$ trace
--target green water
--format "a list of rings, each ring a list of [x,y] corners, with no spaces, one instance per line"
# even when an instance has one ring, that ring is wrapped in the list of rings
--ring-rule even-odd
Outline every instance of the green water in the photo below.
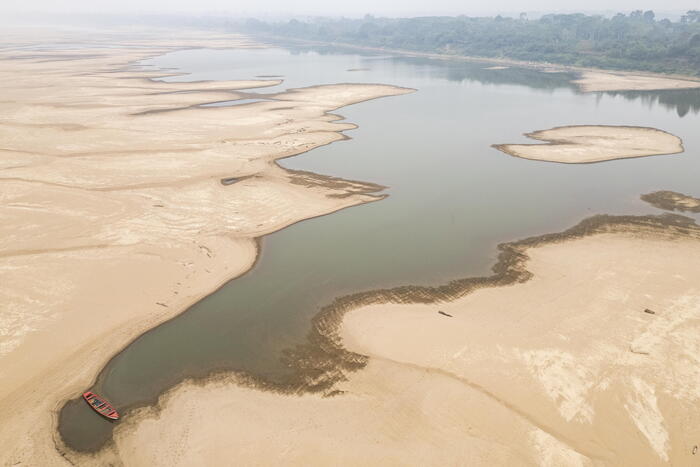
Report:
[[[359,291],[405,284],[438,284],[457,277],[487,274],[494,261],[497,243],[566,228],[595,213],[628,214],[659,213],[639,200],[640,194],[663,188],[697,195],[700,172],[699,91],[648,93],[582,94],[569,84],[569,76],[520,69],[486,70],[488,64],[358,54],[329,49],[309,50],[275,48],[262,50],[187,50],[148,60],[149,65],[177,68],[192,73],[176,80],[247,79],[262,75],[284,75],[283,85],[252,92],[247,98],[256,99],[289,88],[328,83],[361,82],[394,84],[419,89],[414,94],[371,101],[337,111],[360,128],[347,133],[351,138],[284,161],[281,166],[385,185],[389,198],[294,225],[262,239],[262,252],[252,271],[232,281],[173,320],[139,337],[105,367],[92,390],[106,397],[121,411],[154,402],[159,394],[188,377],[203,377],[216,370],[242,370],[280,383],[289,377],[289,369],[279,360],[283,351],[305,341],[312,317],[335,297]],[[491,144],[524,142],[523,132],[575,124],[606,124],[652,126],[683,137],[687,153],[677,156],[653,157],[586,165],[553,164],[512,158],[491,148]],[[69,401],[60,414],[60,432],[69,446],[81,450],[95,449],[109,439],[113,425],[93,413],[83,402]]]

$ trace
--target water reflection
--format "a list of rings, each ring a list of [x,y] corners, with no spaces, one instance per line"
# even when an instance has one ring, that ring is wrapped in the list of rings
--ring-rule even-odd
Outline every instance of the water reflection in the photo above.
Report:
[[[620,97],[628,101],[640,100],[650,108],[656,105],[658,105],[670,110],[675,110],[678,116],[682,118],[692,112],[693,115],[700,113],[700,89],[682,89],[680,90],[643,91],[607,92],[604,94],[615,97]]]
[[[336,297],[364,290],[408,284],[439,284],[455,278],[488,273],[498,242],[563,229],[594,213],[647,214],[652,208],[638,200],[640,194],[662,189],[694,194],[700,174],[700,134],[693,116],[683,119],[661,107],[669,102],[694,105],[692,99],[664,97],[678,92],[585,94],[570,83],[571,75],[516,68],[490,69],[492,64],[411,57],[388,57],[384,54],[326,53],[275,48],[252,50],[190,50],[171,53],[148,61],[159,67],[176,67],[191,74],[171,80],[248,79],[252,76],[285,75],[284,83],[276,89],[345,82],[386,83],[420,89],[417,93],[344,108],[339,113],[360,125],[351,138],[282,162],[283,167],[388,185],[389,198],[301,223],[266,237],[256,267],[172,320],[138,338],[104,368],[92,390],[107,397],[121,410],[146,404],[186,377],[201,377],[218,370],[245,371],[275,382],[286,378],[291,371],[284,353],[306,342],[312,316]],[[491,148],[492,144],[525,141],[524,132],[571,124],[631,125],[661,128],[683,138],[687,154],[576,166],[528,161],[504,155]],[[92,449],[109,440],[112,428],[78,399],[62,408],[59,424],[62,436],[73,448]],[[645,105],[640,104],[641,96],[659,96]]]
[[[569,89],[576,93],[582,93],[577,85],[571,82],[578,77],[578,72],[557,71],[553,69],[526,68],[504,65],[500,68],[496,63],[462,60],[394,55],[387,55],[383,52],[366,51],[363,59],[370,67],[372,61],[386,61],[398,66],[408,66],[415,73],[417,68],[423,68],[430,79],[444,79],[449,81],[501,85],[520,85],[535,89],[555,91],[561,89]],[[669,110],[675,110],[678,116],[682,118],[691,113],[697,116],[700,112],[700,89],[681,89],[677,90],[631,91],[610,91],[597,93],[599,97],[608,96],[614,98],[620,97],[628,101],[640,100],[650,108],[657,105]],[[358,53],[357,49],[338,46],[296,46],[291,53],[297,56],[310,53],[328,55]],[[290,44],[281,44],[290,48]]]

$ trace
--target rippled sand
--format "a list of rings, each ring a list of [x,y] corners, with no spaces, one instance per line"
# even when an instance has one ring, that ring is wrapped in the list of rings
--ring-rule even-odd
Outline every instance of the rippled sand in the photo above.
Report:
[[[201,108],[198,104],[243,98],[239,91],[277,85],[279,80],[173,83],[152,80],[169,74],[140,68],[136,61],[186,47],[260,47],[242,36],[178,31],[54,31],[26,29],[3,32],[0,75],[0,183],[0,303],[0,464],[50,465],[67,463],[55,448],[64,449],[55,433],[56,413],[65,399],[74,397],[88,387],[106,360],[142,332],[179,313],[252,265],[257,253],[256,238],[301,220],[381,198],[375,185],[285,171],[273,162],[279,158],[295,155],[344,138],[341,132],[356,127],[327,112],[369,99],[406,93],[412,90],[380,85],[329,85],[279,93],[275,100],[242,106]],[[50,43],[86,43],[90,48],[27,49],[22,47]],[[224,186],[220,179],[239,178],[238,182]]]

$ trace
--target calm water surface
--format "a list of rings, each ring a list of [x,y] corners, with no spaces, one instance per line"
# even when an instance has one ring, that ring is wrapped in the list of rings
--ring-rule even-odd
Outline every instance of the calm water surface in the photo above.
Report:
[[[487,64],[349,53],[336,50],[293,50],[273,48],[261,50],[191,50],[172,53],[145,62],[150,65],[179,69],[191,73],[173,80],[249,79],[262,75],[283,75],[285,82],[280,86],[255,90],[246,98],[259,99],[286,89],[318,84],[356,82],[393,84],[419,89],[413,94],[366,102],[337,111],[361,128],[348,133],[351,138],[281,162],[281,166],[386,185],[389,198],[297,224],[263,239],[261,256],[253,269],[190,308],[186,313],[140,337],[106,366],[93,389],[112,401],[121,410],[153,402],[158,395],[186,377],[204,376],[218,369],[242,370],[282,382],[289,371],[279,360],[282,351],[304,341],[311,317],[335,297],[354,292],[404,284],[438,284],[457,277],[487,274],[495,260],[497,243],[566,228],[595,213],[643,214],[661,212],[641,202],[638,195],[662,188],[697,195],[700,172],[699,91],[642,93],[580,94],[568,81],[570,75],[519,69],[486,70]],[[575,123],[648,126],[670,131],[684,139],[686,154],[582,165],[567,165],[521,160],[491,149],[491,144],[526,142],[522,133]],[[109,439],[113,425],[94,414],[83,402],[73,400],[60,413],[60,432],[69,445],[80,450],[95,449]]]

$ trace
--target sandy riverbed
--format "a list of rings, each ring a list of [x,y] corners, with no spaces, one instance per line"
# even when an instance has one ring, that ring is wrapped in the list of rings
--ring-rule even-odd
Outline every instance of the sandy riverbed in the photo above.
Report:
[[[8,32],[2,37],[0,102],[0,217],[0,304],[0,465],[67,465],[56,449],[56,412],[64,401],[86,389],[108,358],[144,331],[173,316],[251,266],[257,254],[256,238],[298,221],[378,199],[378,186],[283,170],[273,162],[344,138],[341,132],[355,127],[328,112],[347,105],[379,97],[403,94],[411,90],[381,85],[328,85],[277,94],[277,100],[241,106],[200,108],[199,104],[247,97],[240,92],[278,84],[278,80],[178,83],[151,81],[168,73],[141,70],[134,61],[186,47],[260,47],[240,36],[177,31],[125,32],[53,32],[29,29]],[[18,48],[39,43],[72,43],[88,41],[90,48],[31,50]],[[238,182],[224,187],[221,178],[244,177]]]
[[[129,459],[129,465],[180,465],[237,463],[263,465],[418,465],[691,465],[700,437],[698,334],[700,330],[700,290],[695,279],[700,271],[700,229],[689,220],[675,216],[641,218],[600,216],[586,221],[570,231],[505,245],[496,276],[485,280],[466,280],[435,289],[380,291],[359,301],[369,304],[340,312],[339,330],[327,329],[349,350],[369,357],[367,366],[336,386],[337,396],[285,395],[255,390],[230,378],[202,385],[182,384],[163,397],[158,410],[144,409],[116,430],[116,448],[103,453],[105,459]],[[403,303],[372,303],[389,297],[400,298]],[[439,303],[409,303],[434,297]]]
[[[447,300],[439,304],[373,304],[347,313],[341,327],[328,332],[349,350],[369,357],[367,366],[336,385],[333,397],[265,393],[231,377],[201,385],[183,384],[163,397],[159,410],[145,409],[120,424],[115,445],[93,458],[63,451],[55,431],[55,412],[63,401],[84,389],[107,359],[136,335],[179,312],[223,282],[250,267],[256,255],[255,238],[296,221],[376,199],[377,186],[285,171],[272,161],[341,139],[340,131],[352,128],[326,112],[363,100],[410,91],[386,86],[320,86],[277,96],[286,102],[262,102],[243,107],[201,109],[197,104],[238,98],[236,92],[277,83],[273,80],[220,83],[161,83],[148,80],[161,74],[127,67],[132,61],[187,46],[257,47],[243,38],[177,32],[174,40],[108,35],[113,48],[40,53],[4,49],[1,53],[0,133],[3,233],[0,243],[0,320],[0,464],[52,465],[124,463],[128,465],[278,464],[451,464],[457,459],[469,465],[620,465],[689,464],[700,439],[697,387],[700,292],[695,285],[700,257],[699,229],[682,221],[622,219],[591,223],[574,233],[513,244],[514,285],[480,288],[465,296],[462,282],[446,286],[444,295],[433,298],[431,290],[407,288],[387,296]],[[14,47],[52,38],[16,34],[1,39]],[[243,176],[242,181],[223,187],[220,179]],[[149,46],[134,51],[125,45]]]
[[[674,135],[658,129],[639,127],[617,126],[582,125],[561,127],[525,134],[530,138],[544,142],[547,144],[503,144],[493,145],[496,149],[516,157],[534,160],[575,164],[601,162],[611,160],[658,155],[676,154],[684,151],[681,139]]]

